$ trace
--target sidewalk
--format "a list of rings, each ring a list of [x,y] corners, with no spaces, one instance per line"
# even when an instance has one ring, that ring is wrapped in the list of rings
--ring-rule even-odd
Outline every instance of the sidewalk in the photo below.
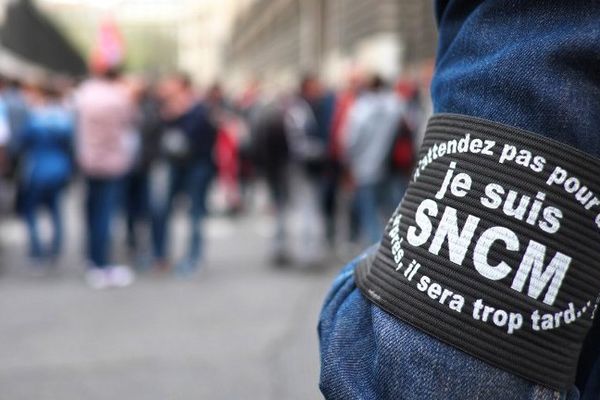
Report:
[[[80,248],[81,234],[76,227],[79,208],[71,199],[69,206],[69,251],[58,275],[41,278],[30,277],[23,271],[24,229],[18,220],[4,221],[0,229],[2,248],[0,284],[0,399],[58,399],[62,400],[139,399],[147,400],[186,399],[320,399],[318,388],[318,346],[316,328],[319,308],[335,272],[342,265],[334,265],[322,271],[278,270],[268,266],[266,249],[269,218],[256,215],[235,221],[215,217],[208,222],[208,262],[205,269],[192,279],[185,281],[169,276],[143,275],[132,288],[97,292],[86,287],[83,282]],[[184,220],[179,219],[174,234],[179,238],[185,231]]]

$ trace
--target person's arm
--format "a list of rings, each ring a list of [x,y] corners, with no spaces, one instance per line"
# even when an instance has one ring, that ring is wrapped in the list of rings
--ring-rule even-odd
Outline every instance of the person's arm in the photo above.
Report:
[[[322,367],[321,388],[327,398],[485,399],[578,399],[574,383],[581,346],[590,327],[600,292],[599,244],[600,182],[597,172],[600,168],[600,76],[597,72],[600,50],[600,2],[498,1],[438,1],[439,44],[432,93],[435,115],[430,121],[412,181],[375,254],[357,261],[352,275],[341,275],[329,296],[320,321]]]
[[[574,147],[595,157],[600,156],[600,74],[597,69],[600,64],[600,3],[591,1],[558,2],[546,1],[512,1],[506,2],[490,1],[479,4],[469,1],[437,1],[437,18],[440,28],[440,41],[436,66],[437,70],[432,83],[432,97],[435,113],[455,113],[479,117],[525,129]],[[600,337],[595,340],[589,339],[582,355],[578,380],[582,389],[591,365],[600,353]]]

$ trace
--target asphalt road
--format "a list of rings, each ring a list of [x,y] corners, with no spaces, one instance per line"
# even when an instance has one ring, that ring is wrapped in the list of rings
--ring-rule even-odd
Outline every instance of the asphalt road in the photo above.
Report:
[[[1,265],[0,284],[0,400],[58,399],[63,400],[134,399],[317,399],[319,367],[316,328],[319,309],[333,276],[351,254],[332,257],[323,268],[305,269],[298,267],[283,270],[274,268],[268,264],[268,245],[273,223],[263,205],[250,215],[234,220],[223,217],[212,217],[207,223],[207,262],[202,271],[189,280],[153,273],[142,274],[131,288],[94,291],[83,283],[84,264],[81,252],[84,237],[80,223],[81,203],[77,192],[69,196],[67,250],[57,273],[42,277],[31,277],[23,257],[26,242],[23,224],[14,218],[4,219],[0,226]],[[182,246],[186,234],[185,215],[177,218],[174,236],[176,250]],[[123,237],[118,232],[113,236],[118,251],[122,247]]]

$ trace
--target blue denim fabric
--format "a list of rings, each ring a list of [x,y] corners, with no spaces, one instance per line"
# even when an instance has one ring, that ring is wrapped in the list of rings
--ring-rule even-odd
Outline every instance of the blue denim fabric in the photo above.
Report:
[[[119,178],[94,178],[88,177],[87,181],[88,187],[86,203],[86,220],[88,235],[88,256],[94,268],[106,268],[110,263],[110,246],[111,224],[114,214],[118,207],[122,186],[122,180]]]
[[[162,204],[157,204],[153,212],[153,241],[155,258],[160,261],[166,261],[169,236],[169,224],[175,198],[182,192],[188,196],[191,204],[190,209],[190,225],[191,231],[188,252],[184,261],[190,267],[201,260],[203,240],[201,226],[202,220],[206,213],[206,199],[211,181],[214,175],[214,167],[211,162],[199,161],[189,165],[182,166],[172,165],[170,171],[168,192],[166,198]]]
[[[596,1],[578,1],[561,2],[549,0],[511,1],[498,2],[442,1],[437,2],[437,17],[440,28],[440,39],[435,74],[432,84],[433,111],[464,114],[487,119],[522,128],[573,146],[596,157],[600,156],[600,75],[597,68],[600,63],[600,3]],[[600,336],[595,340],[588,340],[582,353],[584,358],[598,358],[600,353]],[[600,391],[593,396],[600,399]],[[590,371],[580,371],[587,375]]]
[[[333,287],[327,297],[320,317],[319,330],[322,367],[320,387],[326,399],[347,399],[456,400],[471,399],[494,400],[553,400],[558,399],[575,400],[579,397],[576,389],[567,394],[558,392],[529,382],[519,377],[498,369],[441,342],[385,312],[365,299],[354,284],[353,269],[377,249],[373,247],[369,251],[346,266],[333,283]]]
[[[439,43],[435,72],[431,89],[435,113],[449,112],[483,118],[532,131],[570,145],[596,156],[600,156],[600,75],[597,70],[600,60],[600,2],[587,0],[556,1],[552,0],[529,0],[479,1],[463,0],[459,1],[437,1],[437,16],[439,27]]]
[[[137,250],[139,243],[138,236],[136,230],[138,224],[147,222],[149,221],[150,199],[150,195],[149,172],[145,171],[134,171],[129,173],[126,177],[124,183],[124,208],[126,216],[127,236],[127,244],[130,250]]]
[[[597,317],[592,328],[588,334],[586,339],[581,357],[579,361],[579,369],[576,383],[582,392],[582,400],[596,400],[600,399],[600,358],[598,355],[600,351],[600,319]]]
[[[600,358],[597,358],[595,365],[590,372],[590,373],[583,389],[581,400],[598,400],[600,397]]]
[[[381,238],[383,230],[383,226],[380,220],[379,205],[378,197],[380,185],[372,184],[368,184],[364,185],[360,185],[356,188],[355,195],[355,199],[359,213],[360,228],[364,237],[369,244],[377,243]]]
[[[383,216],[387,219],[392,215],[403,196],[407,186],[406,178],[399,175],[392,175],[383,181],[377,183],[358,185],[355,191],[354,200],[359,219],[360,229],[363,236],[369,244],[377,243],[381,239],[384,226]]]
[[[435,73],[431,88],[435,113],[458,113],[487,119],[526,129],[571,145],[596,156],[600,155],[600,75],[598,71],[600,55],[600,3],[596,1],[575,1],[563,2],[547,0],[466,1],[441,0],[436,2],[439,28],[439,44]],[[579,399],[578,390],[574,387],[567,392],[555,392],[493,367],[429,336],[388,314],[366,300],[355,286],[352,272],[360,258],[348,265],[336,280],[322,311],[319,327],[322,366],[320,387],[327,399]],[[595,356],[598,346],[597,342],[586,350]],[[596,394],[588,392],[585,398],[599,398]]]

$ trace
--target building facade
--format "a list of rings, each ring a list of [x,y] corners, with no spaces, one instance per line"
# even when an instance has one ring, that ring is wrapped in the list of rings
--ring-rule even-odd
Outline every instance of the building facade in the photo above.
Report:
[[[408,71],[416,70],[433,59],[437,36],[434,22],[432,1],[418,0],[155,0],[150,4],[145,0],[36,0],[43,9],[58,19],[83,53],[87,54],[90,45],[94,43],[100,21],[106,16],[112,16],[122,30],[126,40],[128,66],[133,71],[155,70],[160,73],[176,69],[188,72],[203,88],[218,80],[230,87],[239,88],[250,80],[258,78],[276,87],[289,88],[303,72],[317,72],[330,84],[340,84],[349,68],[358,68],[370,72],[377,72],[390,79]],[[12,0],[0,0],[1,5]]]
[[[326,81],[335,84],[339,82],[350,67],[357,67],[370,72],[377,72],[388,78],[394,78],[406,71],[432,61],[435,52],[436,36],[432,2],[419,0],[256,0],[235,19],[224,58],[224,64],[227,75],[239,81],[252,77],[265,78],[288,86],[299,74],[310,71],[319,72]]]

